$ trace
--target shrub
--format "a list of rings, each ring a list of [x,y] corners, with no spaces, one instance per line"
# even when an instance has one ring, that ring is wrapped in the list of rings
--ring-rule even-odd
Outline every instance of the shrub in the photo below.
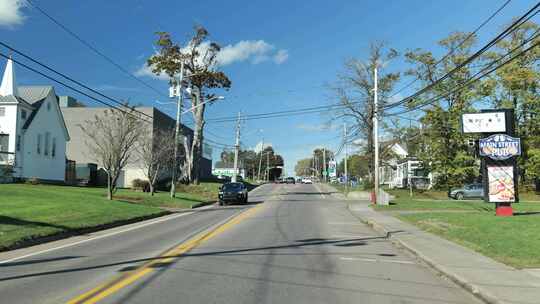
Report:
[[[140,191],[144,191],[149,188],[149,182],[145,180],[139,179],[134,179],[132,182],[132,189],[135,190]]]
[[[39,179],[40,178],[35,177],[31,177],[26,180],[26,184],[37,185],[41,183]]]

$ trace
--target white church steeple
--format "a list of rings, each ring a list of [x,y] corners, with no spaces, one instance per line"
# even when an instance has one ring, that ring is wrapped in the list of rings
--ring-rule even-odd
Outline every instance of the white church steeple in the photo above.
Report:
[[[13,62],[11,58],[9,58],[7,62],[5,70],[3,75],[2,82],[0,88],[0,96],[10,96],[8,95],[18,96],[18,93],[16,85],[16,81],[15,72],[13,66]]]

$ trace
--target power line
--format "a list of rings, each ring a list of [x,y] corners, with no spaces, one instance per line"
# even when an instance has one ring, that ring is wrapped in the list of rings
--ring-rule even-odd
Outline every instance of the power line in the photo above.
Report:
[[[269,118],[285,117],[290,116],[309,114],[325,112],[329,110],[335,110],[347,107],[352,104],[356,104],[361,102],[354,102],[347,105],[341,104],[337,104],[322,106],[302,108],[290,110],[286,110],[273,112],[260,113],[244,115],[242,120],[249,120]],[[237,119],[231,115],[227,117],[219,117],[207,120],[207,122],[227,122],[234,121]]]
[[[91,99],[97,102],[106,106],[122,112],[126,114],[131,115],[136,118],[148,123],[153,123],[134,114],[131,112],[127,112],[123,109],[117,107],[101,100],[94,97],[74,87],[41,72],[17,60],[13,59],[9,56],[0,52],[0,56],[6,59],[10,59],[14,62],[23,67],[44,77],[70,89]],[[131,111],[135,111],[140,113],[143,113],[131,108],[130,108]]]
[[[425,102],[410,109],[396,113],[388,114],[386,115],[387,117],[392,116],[399,115],[413,111],[417,110],[428,105],[430,105],[441,99],[462,89],[468,86],[504,66],[513,61],[524,54],[540,44],[540,40],[524,50],[515,55],[503,63],[483,73],[482,72],[490,67],[487,67],[477,73],[470,79],[462,85],[452,90],[440,95],[433,98]],[[525,42],[511,51],[508,53],[512,53],[515,50],[531,40],[540,36],[538,35],[529,39]],[[507,56],[504,56],[492,62],[494,63]],[[480,75],[476,78],[473,78],[478,75]]]
[[[443,57],[433,64],[434,67],[441,63],[455,52],[459,48],[466,42],[471,38],[478,33],[478,31],[488,23],[501,11],[512,1],[508,0],[494,12],[472,32],[463,39],[458,45],[453,48]],[[392,98],[404,90],[408,88],[418,81],[420,77],[415,77],[415,79],[410,82],[396,92],[388,98]]]
[[[124,102],[108,96],[97,91],[65,74],[58,71],[45,64],[40,62],[32,57],[28,55],[1,41],[0,40],[0,45],[14,52],[31,61],[61,77],[74,83],[102,97],[111,101],[116,104],[121,106],[126,107]],[[152,118],[151,116],[137,110],[133,110],[146,117]],[[13,60],[20,64],[22,63]],[[89,95],[84,94],[85,96]],[[57,80],[52,80],[55,81]]]
[[[136,77],[131,73],[95,47],[87,41],[56,19],[49,14],[30,0],[26,0],[30,5],[36,9],[54,23],[77,40],[87,47],[95,53],[103,58],[108,62],[127,75],[131,78],[135,80],[156,93],[161,96],[169,97],[159,90],[152,86],[146,82]]]
[[[421,89],[415,93],[397,102],[383,106],[384,109],[389,109],[404,104],[409,101],[413,100],[420,95],[428,91],[446,79],[454,74],[462,68],[477,58],[498,42],[503,39],[509,34],[514,31],[522,24],[540,12],[538,9],[533,15],[532,13],[540,6],[540,2],[539,2],[534,6],[526,13],[516,20],[502,32],[485,45],[483,47],[468,58],[441,77],[432,83]]]

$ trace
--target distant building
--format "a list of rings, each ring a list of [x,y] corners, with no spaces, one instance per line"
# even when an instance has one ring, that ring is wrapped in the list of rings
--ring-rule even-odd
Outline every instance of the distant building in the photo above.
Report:
[[[93,157],[88,151],[86,143],[88,141],[86,135],[79,126],[83,126],[86,120],[90,119],[96,115],[102,115],[107,108],[103,107],[82,107],[81,103],[68,96],[60,96],[61,109],[65,119],[67,127],[72,137],[72,139],[67,146],[67,155],[69,159],[76,161],[78,167],[87,164],[99,164],[98,160]],[[138,107],[137,110],[149,116],[144,119],[150,120],[153,124],[145,124],[154,132],[158,130],[174,130],[175,126],[175,120],[168,115],[160,111],[154,107]],[[146,179],[143,169],[143,167],[139,161],[132,159],[121,174],[118,183],[118,187],[131,187],[133,179]],[[211,177],[211,161],[204,152],[201,159],[200,174],[201,178],[207,178]],[[191,140],[193,136],[193,130],[183,125],[182,126],[182,134]],[[170,172],[166,172],[162,177],[162,179],[170,178]],[[182,145],[179,150],[183,151]]]
[[[383,162],[379,168],[380,184],[389,186],[389,188],[408,188],[411,183],[416,188],[427,189],[432,187],[432,174],[425,170],[422,162],[415,157],[409,156],[405,148],[397,142],[389,142],[381,144],[387,148],[392,156]]]
[[[58,99],[52,86],[17,86],[13,63],[10,58],[7,63],[0,88],[0,167],[5,168],[12,168],[12,177],[21,179],[36,178],[46,181],[57,182],[63,182],[66,174],[66,143],[71,139],[65,125],[62,113],[59,108]]]

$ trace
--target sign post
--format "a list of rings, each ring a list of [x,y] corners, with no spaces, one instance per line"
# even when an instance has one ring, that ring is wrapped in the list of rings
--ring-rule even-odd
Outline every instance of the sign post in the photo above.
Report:
[[[481,157],[481,165],[482,179],[484,191],[484,201],[496,203],[496,216],[512,216],[513,212],[511,204],[515,202],[519,202],[518,187],[518,169],[516,157],[521,155],[521,147],[520,138],[514,138],[514,114],[513,109],[504,109],[502,110],[484,110],[479,113],[464,114],[462,118],[462,131],[465,133],[479,133],[487,137],[481,138],[478,142],[478,152]]]

